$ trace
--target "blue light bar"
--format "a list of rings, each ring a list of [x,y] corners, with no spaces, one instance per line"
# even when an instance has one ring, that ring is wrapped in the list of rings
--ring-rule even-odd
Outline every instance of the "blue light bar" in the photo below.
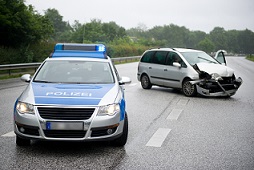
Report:
[[[96,52],[97,51],[103,52],[107,50],[106,49],[104,45],[96,45],[95,48]]]
[[[70,43],[66,44],[59,43],[55,45],[53,54],[50,56],[54,58],[57,57],[77,57],[94,58],[107,58],[105,45],[101,44],[74,44]]]
[[[75,52],[71,51],[55,51],[51,56],[52,58],[56,58],[65,57],[63,58],[70,57],[70,58],[73,57],[90,58],[98,58],[105,59],[108,57],[104,54],[106,53],[99,52],[97,51],[91,52],[83,51],[85,52],[77,51],[78,52],[74,51]]]
[[[63,44],[56,44],[54,49],[55,51],[58,50],[63,50]]]
[[[58,43],[57,45],[56,43],[54,50],[57,51],[55,50],[60,50],[67,51],[65,50],[78,51],[96,51],[105,52],[106,50],[106,49],[105,45],[101,44],[74,44],[68,43],[64,44]]]

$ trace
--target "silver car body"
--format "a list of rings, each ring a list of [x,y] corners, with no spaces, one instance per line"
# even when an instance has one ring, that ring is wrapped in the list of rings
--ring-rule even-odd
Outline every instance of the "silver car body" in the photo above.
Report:
[[[168,87],[185,90],[184,84],[187,80],[194,86],[193,91],[201,95],[206,96],[231,96],[235,94],[235,93],[242,83],[242,78],[235,79],[234,73],[233,69],[229,68],[225,63],[221,63],[217,60],[202,51],[190,49],[178,48],[170,49],[172,48],[160,48],[158,49],[153,49],[145,51],[140,60],[138,67],[137,79],[140,81],[143,88],[148,89],[153,85]],[[190,94],[184,94],[188,96],[192,96],[195,94]],[[143,82],[148,83],[148,86],[144,85]],[[217,55],[223,56],[218,51]],[[180,61],[172,61],[175,58]],[[145,80],[142,80],[142,76],[146,78]],[[223,60],[225,61],[225,57]]]
[[[23,141],[27,141],[31,139],[41,140],[81,141],[106,140],[112,140],[121,138],[126,130],[127,116],[125,110],[125,104],[123,84],[131,81],[127,77],[121,79],[116,70],[109,57],[104,54],[97,54],[93,51],[85,52],[76,52],[75,48],[81,44],[62,44],[66,46],[70,45],[76,47],[72,50],[61,51],[57,53],[59,47],[56,46],[52,57],[47,58],[41,65],[32,78],[30,75],[23,75],[21,79],[30,83],[17,100],[14,107],[14,130],[17,136],[17,144],[21,146]],[[122,141],[120,145],[124,145],[126,141]],[[92,77],[95,72],[98,77]],[[103,66],[102,70],[99,69],[99,65]],[[110,78],[107,80],[101,80],[106,77]],[[89,76],[82,79],[82,76]],[[81,48],[85,48],[82,43]],[[96,69],[91,67],[96,65]],[[104,72],[109,75],[104,76]],[[70,53],[65,53],[67,51]]]

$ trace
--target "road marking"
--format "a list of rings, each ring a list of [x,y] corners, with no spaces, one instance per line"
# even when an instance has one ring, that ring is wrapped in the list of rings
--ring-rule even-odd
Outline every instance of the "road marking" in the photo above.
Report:
[[[15,131],[10,131],[12,132],[7,133],[1,136],[4,137],[15,137],[16,136],[14,132]]]
[[[187,104],[189,100],[190,99],[180,99],[177,103],[177,105],[187,105]]]
[[[177,120],[179,116],[182,112],[184,110],[180,109],[173,109],[170,113],[167,118],[167,120]]]
[[[153,135],[147,143],[146,146],[157,147],[161,147],[161,146],[169,133],[171,130],[172,129],[163,128],[159,128]]]
[[[138,84],[136,83],[133,83],[129,84],[129,86],[136,86]]]

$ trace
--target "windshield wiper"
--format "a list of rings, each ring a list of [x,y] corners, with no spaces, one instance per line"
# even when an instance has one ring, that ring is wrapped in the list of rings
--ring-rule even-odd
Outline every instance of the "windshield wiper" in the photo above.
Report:
[[[45,83],[53,83],[48,81],[43,80],[35,80],[32,82]]]
[[[216,62],[212,61],[202,57],[197,57],[199,58],[209,62],[217,64]]]

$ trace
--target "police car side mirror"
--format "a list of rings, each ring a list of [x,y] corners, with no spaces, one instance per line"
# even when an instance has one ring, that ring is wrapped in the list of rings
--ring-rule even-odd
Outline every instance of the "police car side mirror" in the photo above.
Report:
[[[25,82],[30,82],[31,80],[31,75],[29,74],[25,74],[21,76],[21,80]]]
[[[121,77],[121,80],[119,82],[120,85],[127,84],[127,83],[131,83],[131,79],[128,77]]]

